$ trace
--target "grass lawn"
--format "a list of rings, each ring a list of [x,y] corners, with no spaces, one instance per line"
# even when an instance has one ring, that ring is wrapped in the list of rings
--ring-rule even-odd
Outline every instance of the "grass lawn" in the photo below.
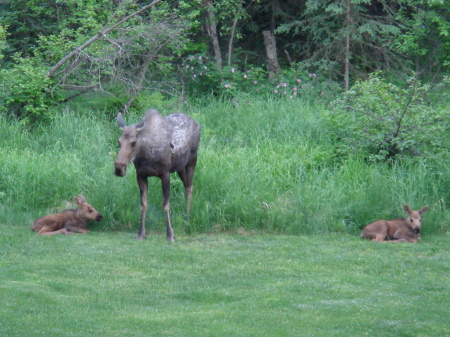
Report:
[[[0,226],[0,336],[365,336],[450,336],[450,248],[448,236],[425,236],[419,244],[377,244],[344,234],[319,236],[223,235],[178,236],[176,244],[166,244],[164,234],[152,234],[143,242],[135,240],[136,233],[93,231],[86,235],[44,237],[35,235],[26,226]]]

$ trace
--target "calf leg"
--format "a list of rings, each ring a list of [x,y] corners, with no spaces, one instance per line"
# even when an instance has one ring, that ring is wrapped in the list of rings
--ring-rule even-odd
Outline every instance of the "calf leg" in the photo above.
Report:
[[[68,231],[68,234],[76,233],[85,234],[89,232],[89,230],[85,228],[78,226],[68,226],[64,228]]]
[[[395,232],[393,236],[394,240],[392,242],[396,243],[399,242],[406,242],[417,243],[419,239],[419,237],[412,237],[402,233],[403,232],[399,230]]]
[[[36,234],[41,235],[43,235],[48,236],[58,234],[70,234],[70,232],[66,230],[68,229],[62,228],[58,230],[54,231],[53,231],[49,228],[46,226],[45,226]]]
[[[367,239],[378,242],[380,242],[384,241],[387,235],[387,231],[388,229],[386,224],[381,220],[368,225],[365,227],[361,234],[361,237]]]
[[[148,198],[148,182],[147,178],[143,177],[137,176],[137,181],[140,191],[140,209],[141,213],[140,226],[137,239],[142,240],[146,238],[145,225],[146,216],[148,205],[147,196]]]

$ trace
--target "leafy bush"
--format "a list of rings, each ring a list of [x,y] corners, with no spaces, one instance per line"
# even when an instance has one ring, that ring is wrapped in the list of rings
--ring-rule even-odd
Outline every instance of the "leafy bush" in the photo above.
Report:
[[[16,61],[12,67],[0,70],[0,81],[2,88],[0,92],[0,101],[4,102],[0,108],[7,110],[22,120],[22,123],[26,124],[36,121],[46,121],[52,118],[52,112],[48,109],[54,105],[56,93],[52,93],[50,89],[53,81],[46,75],[48,69],[37,61],[37,59],[25,58],[16,57]]]
[[[375,73],[367,80],[356,83],[349,92],[345,93],[331,104],[331,112],[329,117],[333,124],[335,140],[344,141],[340,150],[347,154],[357,152],[373,161],[384,161],[404,156],[425,156],[432,155],[449,146],[448,137],[450,122],[450,111],[448,105],[444,106],[435,104],[430,100],[432,88],[430,85],[423,85],[414,78],[409,80],[405,88],[400,87],[382,80],[379,73]],[[441,85],[445,85],[449,82],[444,80]]]

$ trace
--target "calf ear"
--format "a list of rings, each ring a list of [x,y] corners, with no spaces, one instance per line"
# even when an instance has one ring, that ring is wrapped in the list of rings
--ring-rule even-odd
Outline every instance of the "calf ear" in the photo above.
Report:
[[[429,207],[428,205],[426,206],[425,206],[417,212],[419,212],[419,214],[427,213],[426,212],[428,211]]]
[[[409,206],[410,205],[404,204],[404,211],[409,214],[410,212],[411,214],[412,210]]]
[[[123,114],[119,113],[117,119],[118,126],[122,129],[126,126],[122,115]]]
[[[75,204],[79,206],[80,204],[81,206],[81,204],[86,202],[86,200],[84,196],[80,194],[79,196],[74,198],[74,200]]]
[[[75,204],[79,206],[81,203],[82,202],[80,202],[78,197],[74,197],[74,200]]]

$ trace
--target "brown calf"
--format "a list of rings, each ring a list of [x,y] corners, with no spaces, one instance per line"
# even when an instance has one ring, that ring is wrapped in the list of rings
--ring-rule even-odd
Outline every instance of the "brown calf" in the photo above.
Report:
[[[389,221],[383,220],[379,220],[366,226],[360,236],[363,238],[378,242],[381,242],[385,240],[392,240],[392,242],[409,242],[416,243],[420,238],[421,215],[429,210],[427,205],[417,211],[413,211],[406,203],[404,206],[404,211],[409,214],[407,218],[400,218]]]
[[[41,235],[67,234],[78,233],[88,233],[87,223],[94,220],[100,222],[103,218],[101,214],[93,208],[93,206],[87,203],[83,195],[73,198],[78,208],[76,209],[69,209],[57,214],[52,214],[36,219],[31,229]]]

